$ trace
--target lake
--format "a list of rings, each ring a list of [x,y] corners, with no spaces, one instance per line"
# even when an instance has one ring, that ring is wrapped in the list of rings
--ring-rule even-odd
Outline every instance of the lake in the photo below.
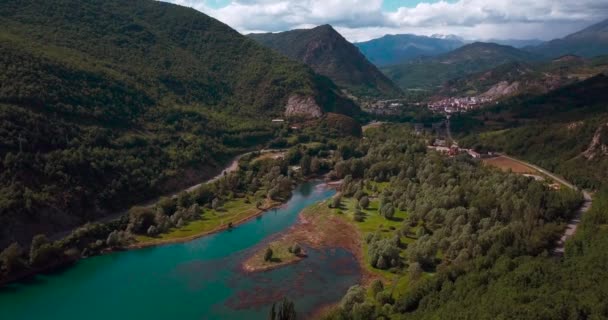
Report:
[[[38,276],[26,282],[13,284],[0,289],[0,319],[201,319],[267,319],[271,304],[285,296],[294,301],[300,318],[329,303],[338,301],[351,286],[359,282],[361,273],[355,257],[343,249],[328,248],[320,250],[305,248],[310,256],[299,263],[266,272],[250,274],[242,272],[240,264],[267,241],[296,223],[298,214],[304,208],[334,195],[335,191],[318,182],[302,184],[295,190],[292,198],[283,206],[230,230],[185,243],[114,253],[83,260],[73,267],[51,274]]]

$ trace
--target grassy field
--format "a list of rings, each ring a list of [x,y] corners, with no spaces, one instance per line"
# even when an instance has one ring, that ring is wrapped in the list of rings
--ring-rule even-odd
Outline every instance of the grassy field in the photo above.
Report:
[[[379,231],[380,236],[389,237],[393,234],[393,230],[401,228],[403,221],[407,216],[407,212],[396,209],[394,218],[389,220],[379,214],[379,200],[375,199],[371,200],[368,208],[360,210],[366,214],[365,220],[357,223],[354,219],[356,200],[352,198],[348,198],[342,200],[342,207],[339,209],[334,209],[334,213],[349,219],[359,230],[360,236],[363,240],[368,233],[372,233]],[[391,285],[393,289],[393,294],[396,299],[407,291],[409,284],[409,278],[400,274],[395,274],[387,270],[376,269],[371,266],[368,255],[368,245],[365,241],[361,241],[362,245],[362,255],[363,259],[362,264],[366,271],[373,275],[376,275],[386,280],[391,281]],[[402,242],[408,244],[416,240],[408,237],[401,237]],[[386,187],[389,184],[378,184],[376,187],[380,190]],[[401,257],[406,260],[407,249],[401,252]],[[418,226],[411,229],[415,235]]]
[[[173,228],[168,232],[155,237],[141,236],[136,237],[138,244],[151,244],[169,242],[181,240],[186,240],[222,229],[227,228],[230,223],[236,224],[241,221],[258,214],[262,211],[256,208],[255,203],[258,201],[250,197],[248,204],[245,198],[238,198],[233,200],[226,202],[221,210],[203,209],[200,220],[193,221],[180,228]],[[266,203],[264,207],[271,207],[278,203]]]
[[[538,171],[517,161],[514,161],[505,157],[500,156],[495,158],[483,159],[484,164],[496,167],[502,170],[506,171],[510,170],[515,173],[524,174],[540,174]]]

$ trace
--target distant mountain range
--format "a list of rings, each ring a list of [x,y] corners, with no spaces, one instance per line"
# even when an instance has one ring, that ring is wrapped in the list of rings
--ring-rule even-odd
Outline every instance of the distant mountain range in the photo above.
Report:
[[[453,36],[441,36],[437,35],[432,37],[405,34],[403,35],[387,35],[383,37],[365,42],[354,43],[370,61],[379,66],[386,66],[406,62],[410,60],[424,56],[433,57],[456,49],[466,44],[460,39]]]
[[[397,96],[401,94],[400,89],[371,63],[365,57],[355,46],[350,43],[328,24],[311,29],[294,30],[280,33],[252,34],[247,36],[263,45],[283,54],[288,57],[306,64],[318,73],[327,77],[334,81],[337,85],[347,89],[357,96]]]
[[[540,45],[544,43],[544,41],[537,39],[488,39],[483,41],[484,42],[494,43],[504,45],[511,46],[517,48],[523,48],[532,46],[536,46]]]
[[[435,90],[445,82],[456,78],[490,69],[506,63],[515,62],[532,62],[540,60],[540,57],[528,52],[508,46],[500,45],[492,43],[478,43],[469,44],[447,53],[431,58],[420,58],[402,64],[385,67],[381,69],[396,83],[401,87],[405,89],[418,89]]]
[[[550,41],[535,47],[525,48],[531,52],[542,55],[546,57],[553,58],[559,57],[565,55],[576,55],[584,57],[590,57],[608,54],[608,19],[573,34],[567,36],[563,38]]]
[[[551,41],[534,46],[528,44],[536,44],[539,40],[496,40],[494,41],[525,47],[518,49],[512,46],[493,43],[479,43],[468,44],[446,53],[436,54],[440,51],[427,51],[428,55],[433,57],[423,57],[413,58],[417,55],[423,55],[418,51],[408,49],[409,56],[405,57],[395,44],[388,44],[385,37],[365,43],[363,51],[373,57],[376,53],[380,53],[385,57],[401,56],[392,60],[405,59],[403,63],[392,65],[384,65],[381,70],[403,89],[423,89],[435,91],[445,82],[460,78],[465,78],[469,75],[490,70],[503,64],[509,64],[516,67],[513,71],[521,71],[521,64],[511,63],[536,63],[567,56],[588,58],[608,54],[608,19],[564,38]],[[426,41],[435,44],[435,49],[446,41],[456,41],[436,38],[411,36],[407,35],[404,39],[414,39],[419,42]],[[508,75],[509,65],[507,65],[498,74]],[[548,89],[553,88],[547,81],[542,84],[534,82]],[[371,51],[366,51],[371,44],[376,44]],[[555,82],[555,78],[549,77],[549,82]],[[568,83],[568,81],[556,81],[560,83]],[[396,36],[392,39],[401,39]]]

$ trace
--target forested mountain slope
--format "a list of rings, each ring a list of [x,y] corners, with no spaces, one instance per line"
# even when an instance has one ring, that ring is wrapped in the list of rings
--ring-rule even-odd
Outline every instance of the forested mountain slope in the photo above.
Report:
[[[608,100],[608,77],[602,74],[586,80],[536,97],[521,97],[509,100],[493,108],[482,110],[472,114],[455,117],[452,121],[452,129],[467,137],[458,140],[465,145],[481,150],[498,150],[523,158],[561,175],[580,186],[593,189],[598,189],[605,185],[608,180]]]
[[[542,44],[538,46],[526,48],[531,52],[549,57],[555,58],[563,55],[567,55],[571,54],[586,57],[591,57],[608,54],[608,19],[560,39],[556,39]]]
[[[492,43],[485,43],[477,42],[436,57],[419,59],[400,64],[385,67],[381,70],[399,86],[404,89],[423,89],[434,90],[446,81],[467,75],[488,70],[503,64],[513,62],[530,62],[537,61],[539,58],[533,54],[512,47],[500,45]]]
[[[370,62],[364,56],[356,47],[345,39],[328,24],[311,29],[294,30],[280,33],[250,34],[249,36],[263,45],[273,49],[293,59],[303,62],[315,70],[319,74],[327,76],[340,86],[350,90],[357,95],[388,96],[395,96],[400,94],[400,90]]]
[[[440,55],[458,48],[465,44],[459,39],[447,38],[447,39],[415,35],[411,34],[402,34],[400,35],[386,35],[383,37],[364,42],[354,43],[368,59],[377,66],[384,66],[397,64],[425,56],[428,57]]]
[[[315,74],[308,68],[272,52],[217,21],[195,10],[161,2],[145,0],[126,1],[26,0],[6,0],[0,6],[0,248],[15,239],[27,243],[33,234],[60,231],[166,191],[211,175],[221,162],[227,161],[233,154],[269,140],[275,131],[270,124],[271,117],[282,115],[291,97],[297,100],[308,98],[325,111],[356,113],[358,109],[352,102],[341,97],[332,82]]]
[[[515,62],[504,64],[490,70],[481,72],[451,80],[443,84],[442,88],[436,94],[440,96],[474,96],[481,95],[494,100],[523,94],[532,95],[544,94],[564,86],[588,79],[600,73],[608,71],[608,57],[604,56],[590,59],[573,56],[564,56],[545,63],[537,63]]]

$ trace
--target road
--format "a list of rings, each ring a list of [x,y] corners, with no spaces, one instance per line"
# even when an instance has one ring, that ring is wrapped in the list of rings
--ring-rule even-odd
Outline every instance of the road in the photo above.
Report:
[[[572,219],[568,223],[565,230],[553,251],[554,254],[560,256],[564,254],[567,240],[574,236],[581,221],[582,215],[590,210],[593,200],[592,196],[587,190],[581,190],[573,184],[561,177],[538,166],[516,158],[514,158],[505,154],[500,154],[501,156],[530,167],[547,176],[557,182],[573,190],[582,191],[584,200],[581,206],[577,211]],[[456,145],[458,145],[456,141],[452,139],[449,116],[446,121],[446,124],[448,136]]]

